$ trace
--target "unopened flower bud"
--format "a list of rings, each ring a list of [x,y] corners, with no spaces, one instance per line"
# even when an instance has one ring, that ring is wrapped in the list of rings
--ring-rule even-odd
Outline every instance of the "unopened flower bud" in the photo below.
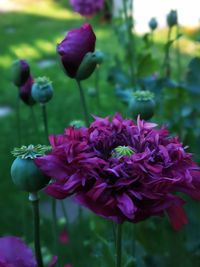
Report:
[[[178,21],[177,12],[176,10],[171,10],[169,14],[167,16],[167,23],[169,27],[173,27],[173,26],[177,25]]]
[[[44,77],[38,77],[35,81],[32,87],[32,91],[31,93],[34,100],[38,102],[43,104],[48,102],[49,101],[50,101],[53,96],[53,91],[52,82],[48,79],[50,78]]]
[[[25,83],[28,79],[30,75],[30,68],[28,64],[25,60],[17,60],[13,63],[11,73],[12,82],[18,87],[19,87],[25,84]]]
[[[151,18],[151,20],[149,22],[149,27],[153,32],[158,26],[158,24],[156,18]]]
[[[79,67],[76,75],[76,79],[80,81],[83,80],[84,80],[90,77],[94,71],[99,60],[98,54],[95,53],[97,52],[88,52],[84,57]]]

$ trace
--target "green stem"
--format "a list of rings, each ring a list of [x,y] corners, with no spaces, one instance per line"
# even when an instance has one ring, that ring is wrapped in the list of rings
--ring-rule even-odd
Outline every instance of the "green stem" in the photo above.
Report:
[[[59,247],[58,243],[59,245],[58,238],[59,234],[58,225],[57,214],[56,209],[57,203],[56,199],[52,198],[51,200],[52,200],[51,206],[52,210],[52,217],[53,225],[54,241],[54,250],[55,252],[58,256],[58,263],[57,261],[56,266],[60,266],[59,261],[60,257],[59,256],[60,252],[59,254]]]
[[[178,24],[177,25],[176,30],[177,44],[176,48],[177,62],[177,77],[179,82],[181,79],[182,68],[181,63],[180,50],[180,46],[179,37],[178,39],[180,28]]]
[[[116,267],[121,267],[122,265],[122,224],[117,224],[116,237]]]
[[[34,243],[36,259],[37,263],[37,267],[42,267],[44,266],[43,263],[41,251],[40,236],[40,223],[39,206],[39,199],[37,193],[29,193],[29,199],[32,203],[33,212],[34,228]]]
[[[129,44],[129,56],[130,72],[130,76],[132,84],[132,86],[135,86],[136,80],[136,69],[135,71],[136,62],[135,64],[136,59],[134,51],[135,51],[134,38],[132,31],[133,19],[133,0],[132,0],[130,8],[131,10],[131,24],[130,26],[129,19],[129,18],[127,10],[127,0],[123,0],[123,8],[125,24],[127,29],[128,40]]]
[[[18,94],[17,97],[17,103],[16,107],[17,123],[17,127],[18,141],[18,145],[20,148],[21,144],[21,123],[20,108],[20,98]]]
[[[75,80],[77,81],[78,89],[79,89],[80,97],[82,105],[84,115],[86,126],[89,127],[89,116],[87,107],[85,98],[82,86],[80,81],[79,80]]]
[[[45,104],[41,104],[42,111],[43,121],[44,127],[45,137],[47,141],[47,143],[49,142],[48,138],[49,134],[48,125],[48,119],[47,115],[46,106]]]
[[[65,207],[64,202],[65,201],[61,200],[61,204],[63,215],[64,216],[66,223],[66,227],[68,223],[69,222],[67,213]],[[68,230],[68,229],[67,228],[67,230]]]
[[[33,106],[30,106],[31,116],[32,122],[34,126],[37,136],[39,136],[39,133],[38,126],[35,114]]]
[[[95,83],[96,95],[98,108],[100,108],[100,100],[99,85],[99,66],[98,64],[96,70],[95,75],[96,73],[95,78]]]
[[[170,54],[170,47],[169,44],[166,48],[165,55],[164,66],[165,76],[166,78],[170,78],[171,74],[171,69]],[[172,27],[169,27],[168,32],[167,41],[167,45],[170,42],[171,38]]]

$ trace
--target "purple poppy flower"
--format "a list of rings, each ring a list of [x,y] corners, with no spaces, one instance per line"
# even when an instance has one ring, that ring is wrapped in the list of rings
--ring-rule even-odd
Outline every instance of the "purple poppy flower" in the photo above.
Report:
[[[18,238],[13,236],[6,236],[8,237],[4,237],[0,238],[0,266],[3,267],[35,267],[37,266],[35,258],[30,248],[28,248],[24,242]]]
[[[74,194],[78,202],[91,210],[97,214],[120,223],[127,221],[135,223],[146,219],[152,216],[162,216],[167,213],[174,229],[178,229],[188,222],[183,207],[185,201],[174,193],[178,192],[182,192],[190,195],[193,199],[200,200],[200,170],[192,160],[192,155],[188,153],[178,139],[170,137],[168,132],[164,127],[157,129],[156,124],[143,121],[138,118],[137,123],[128,119],[124,119],[117,113],[111,121],[107,118],[101,118],[95,117],[95,121],[91,124],[89,128],[83,128],[77,129],[73,127],[66,129],[64,135],[50,136],[50,142],[52,146],[52,152],[48,155],[35,159],[37,166],[47,175],[54,177],[53,182],[44,190],[50,195],[56,198],[61,199]]]
[[[24,60],[18,60],[14,62],[12,68],[12,79],[14,84],[19,87],[23,85],[28,79],[30,75],[30,68],[28,62]]]
[[[104,5],[104,0],[95,0],[97,1],[91,0],[70,0],[70,3],[75,12],[76,12],[86,17],[90,17],[94,15],[98,12],[103,9]]]
[[[21,86],[19,88],[19,95],[22,101],[26,104],[30,106],[34,104],[35,104],[35,100],[33,99],[31,94],[32,86],[34,82],[32,76],[30,75],[26,82]]]
[[[94,52],[95,48],[96,37],[90,24],[84,24],[79,28],[69,31],[64,40],[57,46],[57,50],[60,56],[61,56],[61,60],[65,71],[69,77],[74,78],[75,78],[76,74],[81,63],[85,55],[89,52]]]

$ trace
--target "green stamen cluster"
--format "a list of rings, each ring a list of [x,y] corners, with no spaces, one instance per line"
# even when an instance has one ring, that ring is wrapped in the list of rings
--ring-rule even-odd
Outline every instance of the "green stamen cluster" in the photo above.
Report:
[[[27,159],[33,159],[38,157],[41,156],[45,155],[47,152],[51,150],[51,146],[39,145],[34,146],[34,145],[30,144],[32,145],[27,146],[23,146],[20,148],[13,148],[15,149],[11,152],[13,156],[18,157],[16,158]]]
[[[154,98],[154,94],[151,92],[147,90],[139,90],[133,93],[134,98],[138,101],[146,101],[153,100]]]
[[[130,156],[134,154],[135,152],[128,146],[119,146],[115,148],[112,153],[112,157],[119,158],[123,156]]]

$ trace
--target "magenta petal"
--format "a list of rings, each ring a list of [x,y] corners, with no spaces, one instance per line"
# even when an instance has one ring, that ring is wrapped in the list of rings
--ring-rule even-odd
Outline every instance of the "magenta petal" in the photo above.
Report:
[[[57,179],[62,180],[66,178],[66,167],[61,160],[56,157],[52,155],[46,155],[48,156],[40,157],[36,158],[34,161],[35,163],[40,169],[44,174],[50,177],[52,177],[56,176]]]
[[[134,204],[132,200],[127,194],[123,193],[124,194],[120,195],[117,196],[117,200],[118,204],[117,205],[123,214],[129,219],[133,219],[134,217],[134,213],[135,213],[137,209]]]

